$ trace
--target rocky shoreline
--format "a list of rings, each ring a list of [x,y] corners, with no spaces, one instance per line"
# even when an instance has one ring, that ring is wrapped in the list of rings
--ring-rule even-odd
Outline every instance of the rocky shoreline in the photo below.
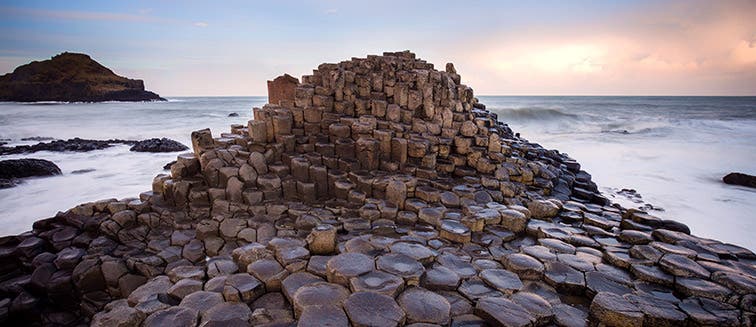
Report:
[[[179,155],[169,174],[157,175],[151,190],[131,199],[110,199],[84,204],[35,223],[31,232],[0,238],[0,323],[8,325],[179,326],[249,325],[264,326],[395,326],[399,325],[504,326],[644,326],[753,325],[756,320],[756,255],[745,248],[693,236],[686,225],[609,203],[576,161],[556,151],[547,150],[520,137],[476,99],[450,63],[443,72],[407,51],[319,66],[300,81],[287,75],[269,82],[269,104],[254,110],[254,119],[214,138],[208,129],[192,132],[193,152]]]

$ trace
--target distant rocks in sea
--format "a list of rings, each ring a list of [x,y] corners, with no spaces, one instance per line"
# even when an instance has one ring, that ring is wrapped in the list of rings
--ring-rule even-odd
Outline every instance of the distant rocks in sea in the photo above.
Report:
[[[64,140],[54,140],[50,142],[42,142],[32,145],[23,145],[8,147],[0,145],[0,155],[31,153],[40,151],[63,152],[67,151],[74,152],[86,152],[108,148],[116,144],[120,144],[131,145],[130,151],[141,152],[173,152],[186,150],[188,147],[176,141],[165,138],[153,138],[141,141],[116,139],[102,140],[81,139],[77,137],[72,139]],[[36,138],[27,138],[21,140],[32,140]]]
[[[176,141],[170,139],[164,138],[153,138],[146,140],[140,141],[133,145],[130,149],[130,151],[141,152],[174,152],[186,150],[188,149],[188,147]]]
[[[6,188],[15,186],[20,178],[60,175],[61,173],[60,168],[51,161],[40,159],[13,159],[9,160],[4,160],[0,161],[0,188]]]
[[[85,54],[64,52],[51,58],[50,60],[36,61],[18,67],[11,73],[0,76],[0,101],[32,102],[47,101],[72,102],[134,101],[166,101],[157,94],[146,90],[142,80],[131,79],[117,75]]]
[[[238,113],[234,112],[230,113],[229,112],[228,117],[238,117],[239,115]]]
[[[40,151],[62,152],[66,151],[77,152],[86,152],[103,149],[110,147],[114,144],[123,144],[132,145],[137,143],[137,141],[129,140],[112,139],[106,140],[98,140],[82,139],[77,137],[72,139],[64,140],[56,140],[49,142],[42,142],[32,145],[22,145],[11,147],[0,147],[0,155],[28,153],[32,153]]]
[[[733,172],[723,177],[723,182],[727,184],[734,185],[744,186],[754,188],[756,188],[756,176],[741,173]]]

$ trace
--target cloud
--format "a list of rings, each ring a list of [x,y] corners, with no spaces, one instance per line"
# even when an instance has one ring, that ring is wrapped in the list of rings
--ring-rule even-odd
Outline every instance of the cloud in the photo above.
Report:
[[[204,28],[209,26],[209,24],[205,22],[196,22],[192,24],[195,25],[193,26]]]
[[[329,15],[333,15],[338,13],[338,9],[334,8],[331,8],[326,10],[325,9],[324,14]]]

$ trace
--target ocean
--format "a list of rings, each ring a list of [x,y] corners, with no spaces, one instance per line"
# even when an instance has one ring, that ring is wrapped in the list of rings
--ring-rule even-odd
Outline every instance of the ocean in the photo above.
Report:
[[[736,244],[756,251],[756,190],[722,183],[721,178],[729,172],[756,174],[756,97],[562,97],[540,96],[479,96],[481,101],[524,138],[549,149],[556,149],[578,160],[607,197],[627,207],[647,206],[652,214],[686,223],[694,234]],[[245,124],[252,117],[251,108],[265,104],[267,97],[176,97],[166,102],[73,104],[49,103],[0,103],[0,140],[15,145],[37,143],[20,139],[32,137],[107,139],[113,138],[138,140],[156,137],[168,137],[190,146],[190,132],[208,127],[216,134],[229,131],[230,124]],[[28,231],[35,220],[53,216],[80,203],[109,198],[137,197],[140,192],[149,190],[153,177],[162,171],[165,164],[175,159],[177,153],[154,154],[130,152],[124,144],[106,149],[81,153],[36,152],[32,154],[0,156],[0,160],[19,158],[40,158],[55,162],[63,172],[61,176],[29,179],[14,188],[0,189],[0,236]],[[621,189],[634,189],[641,198],[629,195]],[[238,113],[239,117],[229,117],[229,113]]]

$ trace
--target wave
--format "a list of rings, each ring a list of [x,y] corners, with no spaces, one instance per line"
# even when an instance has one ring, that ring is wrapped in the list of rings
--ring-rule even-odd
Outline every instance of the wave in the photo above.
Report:
[[[496,110],[497,113],[502,120],[531,121],[535,120],[539,121],[562,120],[580,120],[581,116],[576,114],[568,113],[558,109],[542,107],[525,107],[521,108],[514,108],[500,109]]]

